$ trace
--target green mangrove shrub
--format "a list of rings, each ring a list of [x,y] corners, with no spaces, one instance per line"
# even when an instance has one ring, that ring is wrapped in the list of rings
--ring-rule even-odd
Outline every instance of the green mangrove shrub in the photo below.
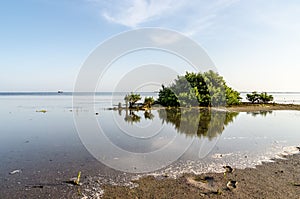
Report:
[[[164,85],[162,85],[162,89],[160,89],[157,102],[163,106],[176,107],[180,106],[184,107],[193,106],[202,106],[206,107],[211,106],[233,105],[240,104],[241,97],[239,92],[226,85],[226,83],[222,76],[215,72],[210,70],[210,71],[202,73],[198,73],[188,72],[183,76],[178,76],[171,85],[167,87]]]
[[[131,93],[125,96],[124,99],[126,104],[126,108],[128,103],[129,103],[129,108],[133,108],[134,104],[138,101],[142,99],[141,98],[140,94],[136,94],[132,92]]]
[[[268,95],[267,92],[264,92],[260,93],[260,94],[255,91],[254,90],[251,94],[247,94],[246,97],[247,100],[252,103],[270,103],[268,102],[273,101],[273,97],[272,95]]]
[[[145,97],[144,102],[144,106],[147,108],[151,108],[155,101],[153,97]]]

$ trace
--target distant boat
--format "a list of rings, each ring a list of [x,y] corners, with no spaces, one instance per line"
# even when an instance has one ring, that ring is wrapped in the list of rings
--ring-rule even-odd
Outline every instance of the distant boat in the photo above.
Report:
[[[58,90],[58,93],[63,93],[63,91],[62,90]]]

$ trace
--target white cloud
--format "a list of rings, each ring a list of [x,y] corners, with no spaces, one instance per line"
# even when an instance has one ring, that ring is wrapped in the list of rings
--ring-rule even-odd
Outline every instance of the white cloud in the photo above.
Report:
[[[219,0],[203,1],[167,0],[127,0],[121,1],[87,0],[86,1],[95,3],[96,2],[101,6],[101,14],[107,21],[132,28],[139,27],[146,25],[162,27],[171,28],[184,33],[188,36],[190,36],[208,29],[213,26],[216,19],[221,11],[240,0]]]
[[[102,14],[105,19],[112,22],[126,26],[131,27],[135,27],[139,25],[149,21],[167,14],[169,11],[173,11],[180,6],[182,1],[168,0],[161,1],[155,0],[149,0],[151,1],[143,0],[127,0],[120,3],[120,1],[116,2],[112,2],[108,8],[104,10]]]

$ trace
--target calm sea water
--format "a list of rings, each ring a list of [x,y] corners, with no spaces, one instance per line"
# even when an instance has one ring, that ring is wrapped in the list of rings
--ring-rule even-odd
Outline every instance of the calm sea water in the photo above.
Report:
[[[175,153],[183,150],[182,143],[190,143],[188,148],[179,159],[154,173],[161,174],[177,175],[184,172],[191,172],[198,173],[212,171],[222,171],[222,165],[231,165],[239,168],[252,167],[281,153],[293,153],[296,149],[292,146],[299,146],[300,134],[300,111],[281,111],[238,113],[232,113],[204,110],[198,112],[194,110],[158,110],[133,112],[106,110],[105,108],[113,106],[123,101],[124,93],[117,93],[112,97],[111,93],[99,93],[95,96],[94,110],[85,109],[87,103],[83,100],[81,106],[72,107],[72,93],[0,93],[0,100],[0,169],[2,184],[9,172],[18,169],[23,169],[23,178],[28,180],[28,176],[34,176],[29,179],[39,178],[37,171],[48,172],[51,179],[53,172],[72,172],[80,169],[91,175],[105,173],[106,176],[115,175],[119,171],[111,170],[94,158],[88,151],[79,136],[74,121],[74,113],[83,118],[93,115],[109,140],[122,150],[134,153],[147,153],[158,150],[168,145],[171,141],[176,140],[166,155],[171,157]],[[273,94],[277,102],[291,102],[298,103],[300,99],[300,93]],[[128,157],[116,156],[105,151],[114,162],[128,162]],[[142,93],[142,96],[156,96],[158,93]],[[138,165],[137,161],[131,160],[130,165]],[[148,160],[147,164],[159,164],[159,162],[152,162]],[[41,110],[47,110],[46,113],[36,112]]]

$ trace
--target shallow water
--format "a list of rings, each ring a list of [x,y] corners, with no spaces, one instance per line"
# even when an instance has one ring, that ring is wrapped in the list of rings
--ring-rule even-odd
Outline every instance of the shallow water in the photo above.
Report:
[[[153,110],[149,112],[133,112],[105,110],[106,108],[116,104],[123,99],[123,94],[115,95],[113,103],[109,93],[97,95],[94,110],[86,109],[86,101],[82,101],[81,106],[72,107],[72,96],[68,94],[59,95],[55,94],[47,95],[27,95],[21,94],[0,96],[0,104],[1,108],[0,117],[1,121],[0,126],[1,130],[0,137],[0,170],[2,183],[6,183],[10,171],[22,169],[22,179],[32,183],[37,179],[41,181],[40,172],[44,172],[43,176],[50,180],[55,172],[56,178],[60,178],[59,172],[69,176],[76,175],[77,170],[83,170],[86,175],[102,175],[107,178],[114,177],[119,178],[123,173],[110,168],[103,164],[109,165],[114,168],[127,170],[134,173],[144,170],[156,174],[167,174],[174,177],[184,172],[191,172],[198,173],[212,171],[222,171],[222,165],[229,165],[240,168],[252,167],[281,153],[289,153],[298,152],[292,146],[299,146],[300,134],[300,113],[296,111],[280,111],[245,113],[232,113],[204,110]],[[109,150],[100,150],[97,158],[102,159],[105,155],[105,161],[99,162],[89,152],[89,146],[81,142],[82,132],[78,135],[74,119],[74,114],[88,120],[91,116],[96,120],[108,140],[121,150],[136,154],[147,154],[153,152],[160,154],[154,157],[145,158],[142,165],[140,157],[121,155]],[[105,140],[98,142],[94,139],[90,146],[101,149],[100,144],[106,145]],[[159,168],[160,170],[152,172],[152,168]],[[47,109],[46,113],[36,111]],[[167,150],[160,152],[162,148]],[[86,129],[88,135],[89,128]]]

